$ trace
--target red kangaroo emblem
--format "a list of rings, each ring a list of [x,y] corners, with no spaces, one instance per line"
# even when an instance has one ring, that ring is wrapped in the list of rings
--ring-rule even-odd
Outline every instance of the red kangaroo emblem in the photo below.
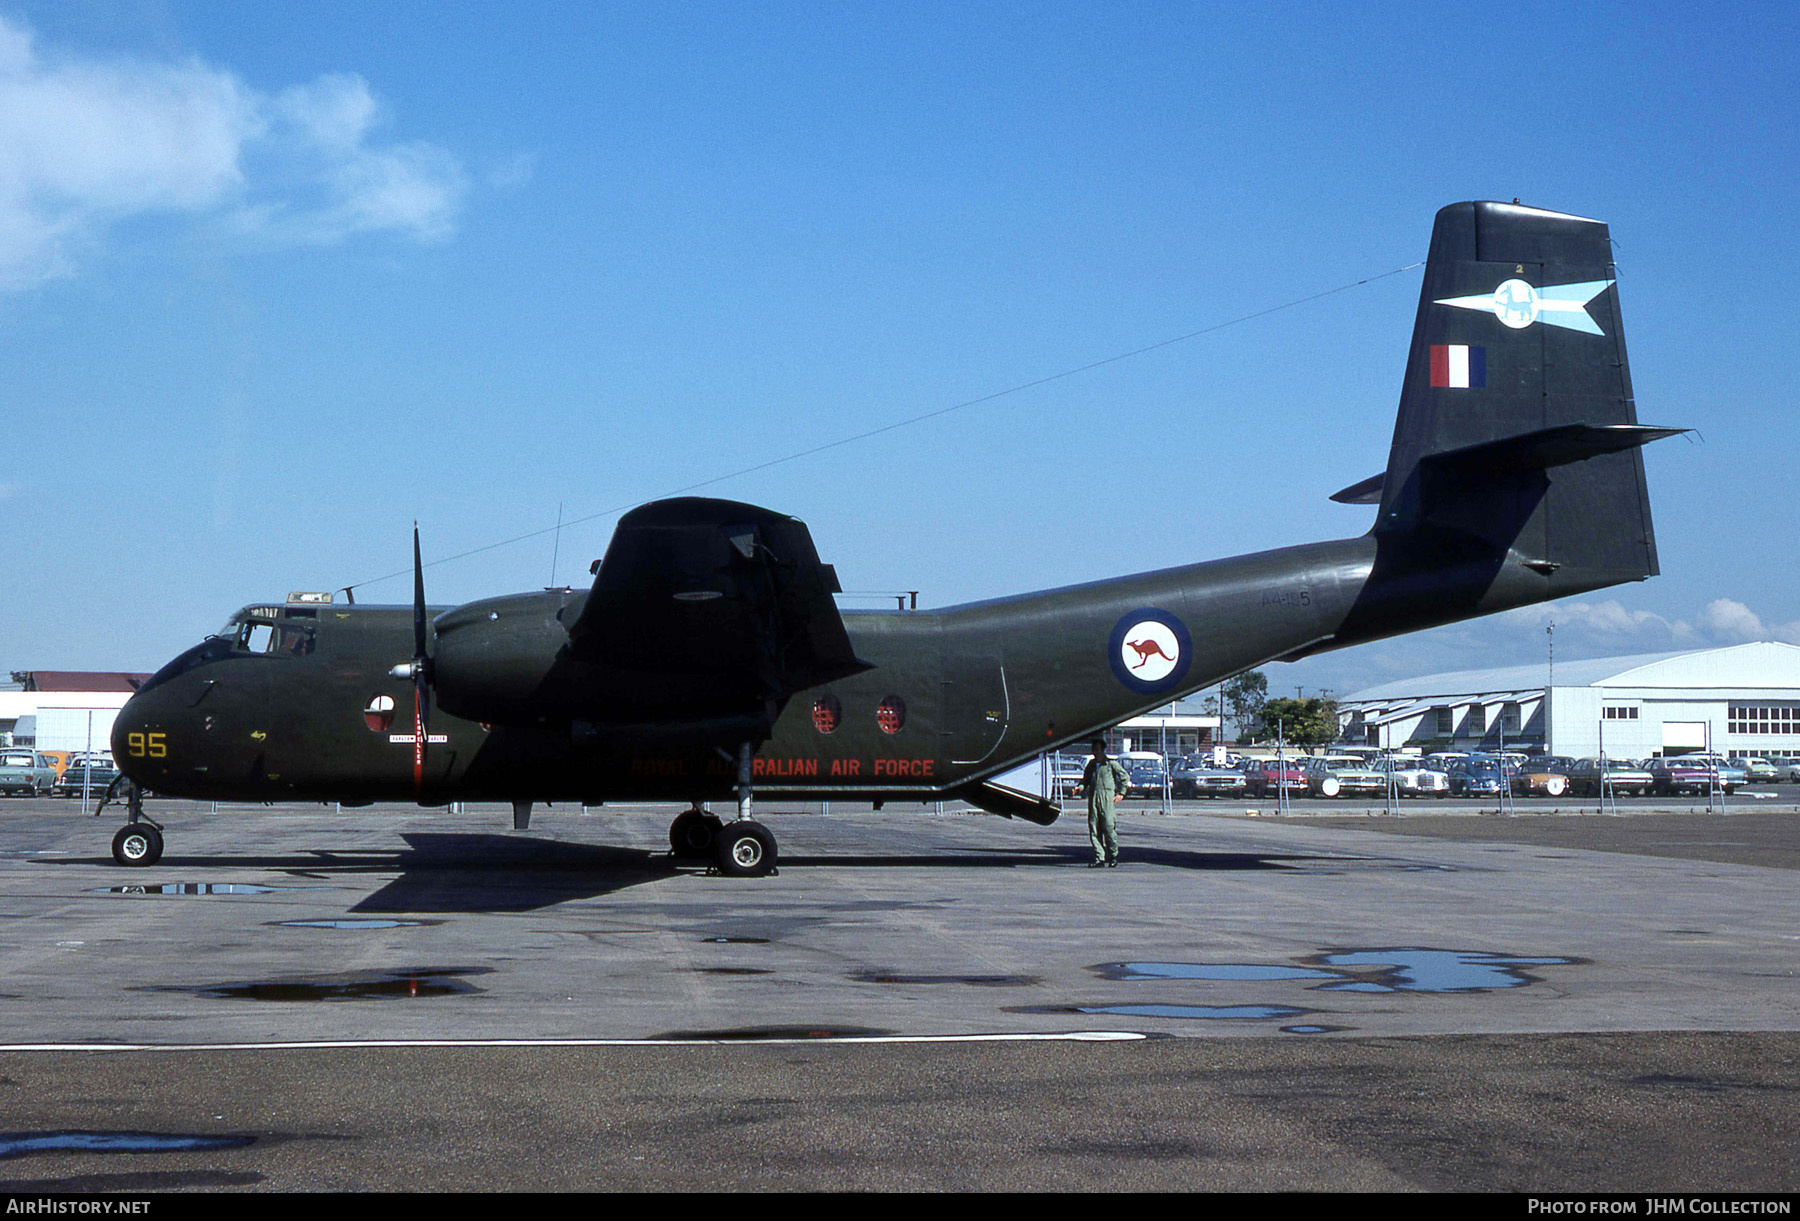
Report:
[[[1136,652],[1139,656],[1139,662],[1129,668],[1136,670],[1145,665],[1151,656],[1158,656],[1174,665],[1176,659],[1165,653],[1158,642],[1153,639],[1146,640],[1126,642],[1126,646]]]

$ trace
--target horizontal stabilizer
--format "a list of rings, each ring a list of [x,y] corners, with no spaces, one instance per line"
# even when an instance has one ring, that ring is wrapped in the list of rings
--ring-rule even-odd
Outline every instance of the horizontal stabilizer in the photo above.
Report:
[[[1343,489],[1329,497],[1332,501],[1345,504],[1380,504],[1385,483],[1386,473],[1382,472]]]
[[[1054,801],[989,781],[985,781],[958,792],[955,796],[984,811],[1009,818],[1020,818],[1042,826],[1052,825],[1060,816],[1061,806]]]
[[[1470,473],[1504,474],[1548,469],[1609,454],[1622,452],[1690,430],[1679,428],[1621,424],[1598,425],[1570,423],[1423,457],[1422,463],[1442,467],[1455,467]],[[1381,477],[1376,478],[1378,500]],[[1345,492],[1364,487],[1360,484]]]

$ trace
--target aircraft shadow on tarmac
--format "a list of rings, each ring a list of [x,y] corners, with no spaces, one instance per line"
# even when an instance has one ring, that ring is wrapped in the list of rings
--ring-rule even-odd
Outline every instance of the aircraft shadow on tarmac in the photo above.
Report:
[[[287,855],[165,856],[156,871],[159,877],[172,870],[269,871],[317,881],[360,875],[399,873],[393,880],[349,909],[357,913],[524,912],[595,897],[701,870],[697,863],[677,862],[669,853],[512,835],[445,833],[404,834],[405,849],[338,852],[321,849]],[[1075,868],[1087,863],[1086,847],[1058,845],[1018,850],[1001,849],[879,854],[815,852],[782,857],[781,869],[884,868],[966,869]],[[1146,846],[1122,846],[1121,864],[1213,872],[1301,869],[1332,858],[1185,850]],[[62,858],[54,864],[109,864],[96,858]]]
[[[1085,847],[1057,846],[1024,850],[951,851],[898,854],[843,854],[821,853],[782,856],[781,867],[810,868],[839,867],[1002,868],[1083,866],[1091,857]],[[1223,872],[1294,869],[1311,862],[1332,859],[1297,856],[1183,850],[1138,846],[1121,846],[1120,859],[1123,865],[1146,864],[1190,870]]]

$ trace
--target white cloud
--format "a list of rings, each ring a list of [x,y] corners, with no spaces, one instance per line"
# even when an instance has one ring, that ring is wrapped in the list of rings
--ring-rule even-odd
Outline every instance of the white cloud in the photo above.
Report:
[[[1665,648],[1701,647],[1764,640],[1776,640],[1800,644],[1800,619],[1786,624],[1769,622],[1742,602],[1721,597],[1708,603],[1689,619],[1673,619],[1648,611],[1627,609],[1619,600],[1554,602],[1523,608],[1502,616],[1502,620],[1536,630],[1554,621],[1561,642],[1566,631],[1596,647]]]
[[[231,73],[194,60],[179,63],[40,54],[29,32],[0,16],[0,288],[22,288],[72,271],[77,256],[123,217],[159,213],[218,223],[269,242],[331,243],[357,233],[392,230],[418,240],[438,240],[451,233],[466,179],[455,157],[430,144],[382,142],[383,107],[360,76],[331,75],[269,95],[250,88]]]

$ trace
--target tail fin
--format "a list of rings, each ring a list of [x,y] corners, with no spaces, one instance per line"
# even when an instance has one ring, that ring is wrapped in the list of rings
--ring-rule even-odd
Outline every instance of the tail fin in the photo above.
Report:
[[[1386,475],[1339,493],[1340,498],[1372,501],[1381,492],[1375,533],[1463,536],[1515,554],[1569,592],[1655,576],[1658,564],[1639,445],[1679,430],[1638,426],[1621,326],[1608,228],[1604,223],[1513,204],[1475,202],[1450,205],[1437,214]]]

